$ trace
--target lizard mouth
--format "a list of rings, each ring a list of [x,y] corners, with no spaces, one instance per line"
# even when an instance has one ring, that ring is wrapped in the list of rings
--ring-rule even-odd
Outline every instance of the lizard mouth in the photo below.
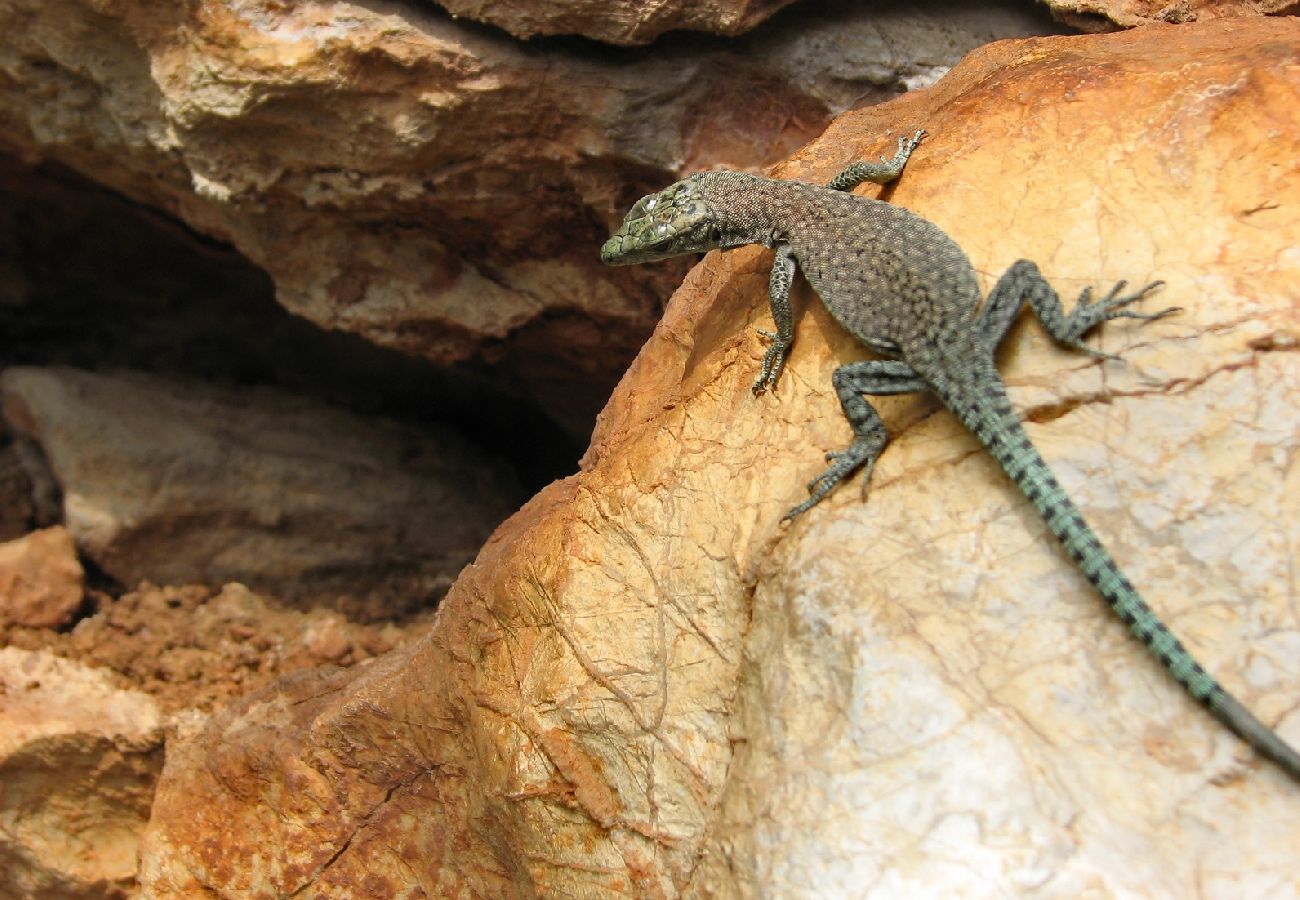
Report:
[[[625,262],[620,256],[620,252],[622,248],[622,240],[617,235],[608,239],[602,246],[600,252],[601,261],[605,264],[610,265],[616,265]]]
[[[669,246],[669,241],[663,240],[653,243],[645,243],[636,236],[620,231],[608,239],[601,247],[600,258],[605,265],[621,266],[660,260],[676,254]]]

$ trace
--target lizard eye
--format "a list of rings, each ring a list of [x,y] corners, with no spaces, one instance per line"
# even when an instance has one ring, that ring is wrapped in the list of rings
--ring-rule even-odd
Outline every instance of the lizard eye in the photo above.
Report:
[[[642,218],[649,214],[655,207],[659,199],[657,195],[647,195],[638,200],[632,207],[625,218],[630,219]]]

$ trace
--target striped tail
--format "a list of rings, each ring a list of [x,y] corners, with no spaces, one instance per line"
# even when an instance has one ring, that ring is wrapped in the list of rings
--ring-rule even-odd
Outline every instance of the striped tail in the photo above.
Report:
[[[1300,782],[1300,755],[1216,682],[1151,610],[1101,543],[1029,439],[1013,409],[991,359],[969,389],[939,390],[945,403],[984,444],[1032,504],[1082,572],[1134,634],[1189,693],[1251,747],[1283,768],[1292,777]]]

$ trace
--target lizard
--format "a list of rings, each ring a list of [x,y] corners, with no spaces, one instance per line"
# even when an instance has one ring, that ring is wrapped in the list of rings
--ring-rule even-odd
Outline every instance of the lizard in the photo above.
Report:
[[[860,470],[864,489],[889,437],[882,419],[864,395],[896,395],[930,390],[980,441],[1033,506],[1083,574],[1138,639],[1190,695],[1255,750],[1300,782],[1300,755],[1212,677],[1144,601],[1061,486],[1016,416],[993,357],[999,344],[1026,303],[1055,343],[1103,359],[1118,359],[1084,344],[1083,337],[1103,322],[1121,317],[1149,321],[1181,311],[1176,307],[1148,313],[1129,308],[1163,285],[1159,280],[1128,294],[1123,280],[1098,300],[1087,287],[1067,315],[1058,295],[1031,260],[1013,262],[982,304],[974,267],[957,243],[935,224],[902,207],[849,193],[863,181],[886,184],[896,180],[926,132],[899,138],[895,156],[852,164],[824,186],[724,170],[696,173],[636,202],[599,254],[606,265],[627,265],[755,243],[774,250],[768,296],[776,331],[759,331],[770,342],[752,390],[755,396],[775,388],[795,338],[790,291],[799,270],[838,323],[864,345],[884,358],[849,363],[834,370],[832,382],[854,436],[848,447],[825,455],[830,465],[807,485],[809,497],[785,513],[784,522],[803,514]]]

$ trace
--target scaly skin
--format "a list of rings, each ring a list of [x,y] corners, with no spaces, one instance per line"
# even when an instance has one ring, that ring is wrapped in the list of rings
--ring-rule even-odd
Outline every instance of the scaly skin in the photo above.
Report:
[[[932,390],[984,445],[1034,506],[1082,572],[1135,635],[1186,690],[1247,743],[1300,782],[1300,755],[1221,687],[1170,632],[1131,585],[1035,449],[1012,408],[994,361],[994,351],[1026,301],[1054,341],[1101,358],[1107,356],[1083,344],[1082,337],[1102,322],[1121,317],[1150,320],[1178,311],[1143,313],[1127,309],[1160,285],[1155,282],[1131,294],[1122,294],[1123,281],[1097,302],[1086,289],[1070,315],[1032,262],[1019,260],[1002,276],[982,307],[973,268],[959,246],[935,225],[906,210],[846,192],[866,180],[883,183],[896,179],[925,132],[901,140],[894,158],[850,166],[826,187],[725,171],[700,173],[639,200],[600,252],[604,263],[624,265],[756,243],[775,249],[769,292],[776,332],[762,332],[771,342],[753,390],[757,395],[776,385],[794,337],[789,291],[798,267],[838,322],[866,346],[888,358],[841,365],[832,379],[855,438],[848,448],[827,455],[831,465],[808,485],[809,497],[785,514],[787,520],[806,512],[859,469],[866,480],[889,437],[881,420],[864,396]]]

